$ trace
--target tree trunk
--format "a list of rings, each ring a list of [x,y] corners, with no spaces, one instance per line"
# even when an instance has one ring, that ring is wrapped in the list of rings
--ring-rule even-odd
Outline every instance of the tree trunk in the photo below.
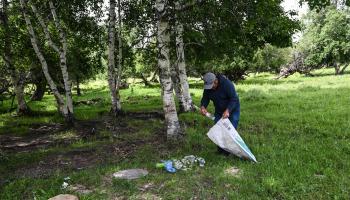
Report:
[[[157,78],[157,72],[156,71],[151,75],[150,82],[159,83],[158,79]]]
[[[339,65],[335,62],[334,61],[335,75],[339,75],[340,73],[340,65]]]
[[[122,26],[121,11],[121,7],[120,0],[118,0],[118,58],[117,75],[117,81],[116,79],[117,85],[116,83],[117,90],[117,94],[119,94],[119,87],[121,82],[122,64]]]
[[[76,88],[77,92],[77,96],[81,96],[81,92],[79,78],[78,76],[76,79],[76,85],[77,83]]]
[[[182,99],[181,103],[182,101],[182,106],[180,103],[180,108],[181,108],[186,112],[194,110],[192,99],[189,90],[188,77],[187,79],[186,66],[184,49],[183,34],[184,31],[183,24],[179,21],[178,16],[175,16],[176,20],[175,24],[176,44],[176,48],[177,60],[175,65],[176,69],[177,76],[179,81],[180,89],[180,96]],[[175,5],[179,10],[180,8],[180,3],[176,1]]]
[[[344,74],[346,69],[346,68],[350,65],[346,64],[345,65],[341,70],[339,73],[340,74]]]
[[[158,19],[157,24],[157,35],[158,57],[158,66],[160,70],[160,80],[162,88],[163,108],[165,115],[165,121],[167,128],[167,139],[176,139],[180,136],[181,132],[174,99],[173,94],[173,89],[170,72],[169,46],[170,38],[169,31],[169,27],[167,15],[168,0],[157,0],[155,5]]]
[[[48,70],[48,66],[45,58],[39,47],[39,44],[32,25],[28,15],[27,12],[26,4],[25,0],[20,0],[20,2],[27,28],[33,48],[41,64],[44,75],[51,90],[56,100],[59,112],[64,116],[66,121],[70,122],[71,121],[67,106],[65,105],[63,97],[60,94],[55,83],[54,82]]]
[[[16,84],[15,85],[15,92],[17,100],[18,107],[17,108],[17,113],[20,114],[26,114],[30,112],[30,111],[25,101],[24,88],[24,76],[21,72],[20,74]]]
[[[67,59],[66,61],[67,55],[67,44],[65,35],[60,25],[60,23],[56,13],[55,8],[51,0],[49,3],[50,8],[55,24],[56,27],[59,33],[59,36],[61,45],[59,53],[60,57],[60,66],[64,83],[65,92],[66,98],[66,103],[68,110],[68,117],[69,121],[73,120],[74,116],[73,104],[71,88],[71,81],[69,80],[69,76],[67,68]]]
[[[179,104],[179,112],[183,112],[185,111],[184,106],[184,97],[182,92],[181,91],[181,87],[179,77],[178,75],[176,66],[177,64],[175,63],[174,65],[170,65],[171,76],[172,82],[176,97],[177,97]]]
[[[115,66],[115,31],[116,17],[115,8],[116,4],[115,0],[110,0],[109,15],[108,39],[108,82],[110,90],[112,105],[111,112],[115,115],[117,115],[121,110],[121,106],[119,98],[118,98],[116,85],[117,83],[116,79]]]
[[[11,36],[9,28],[8,21],[7,8],[8,4],[7,0],[2,0],[2,11],[1,20],[3,25],[4,31],[4,48],[3,59],[7,68],[9,69],[11,77],[11,81],[15,89],[15,92],[18,105],[17,113],[20,114],[27,114],[31,111],[30,110],[25,101],[24,94],[24,77],[21,72],[19,74],[13,65],[12,60],[12,48],[11,50],[12,45]]]
[[[43,80],[41,80],[39,81],[35,83],[34,83],[36,87],[35,91],[34,92],[31,97],[31,101],[41,101],[45,93],[46,87],[46,82]]]
[[[145,77],[143,73],[140,73],[141,78],[146,87],[151,86],[151,85],[147,79],[147,77]]]

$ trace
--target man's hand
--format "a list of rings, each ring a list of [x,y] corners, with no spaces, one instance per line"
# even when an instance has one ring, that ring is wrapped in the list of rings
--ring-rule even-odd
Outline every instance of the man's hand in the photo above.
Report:
[[[226,109],[223,114],[222,117],[223,119],[224,117],[224,119],[229,117],[230,116],[229,111],[230,110]]]
[[[204,106],[202,106],[200,110],[201,114],[205,116],[208,112]]]

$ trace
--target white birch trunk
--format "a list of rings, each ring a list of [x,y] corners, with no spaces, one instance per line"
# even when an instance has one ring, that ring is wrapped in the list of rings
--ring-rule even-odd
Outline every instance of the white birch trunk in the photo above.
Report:
[[[335,74],[335,75],[339,75],[340,71],[340,64],[339,66],[337,62],[334,62]]]
[[[60,23],[56,13],[55,8],[51,0],[49,3],[50,9],[54,19],[55,25],[59,33],[60,40],[61,46],[59,50],[60,64],[60,66],[64,83],[66,98],[66,103],[68,110],[68,116],[66,117],[73,118],[74,113],[73,108],[73,104],[71,88],[71,81],[70,81],[68,72],[67,67],[67,61],[66,57],[67,53],[67,44],[65,35],[60,25]]]
[[[42,66],[42,69],[45,77],[56,100],[58,107],[58,108],[62,115],[66,117],[68,114],[68,109],[64,102],[63,98],[60,94],[57,88],[57,87],[49,73],[47,63],[39,47],[37,38],[33,29],[31,22],[27,13],[26,5],[25,0],[20,0],[20,3],[23,11],[23,15],[25,20],[28,32],[30,37],[31,43],[36,54]]]
[[[119,89],[120,80],[121,76],[122,60],[122,29],[121,8],[120,0],[118,0],[118,58],[117,75],[117,83],[119,83],[115,86]]]
[[[175,65],[180,87],[180,96],[182,99],[183,104],[179,106],[182,107],[183,111],[187,112],[193,110],[194,110],[192,99],[189,90],[188,77],[187,79],[186,66],[184,50],[183,33],[184,29],[182,23],[178,21],[178,16],[176,16],[175,28],[176,40],[176,50],[177,58],[176,65]],[[180,6],[179,2],[176,2],[175,5],[178,9]]]
[[[180,110],[178,111],[183,112],[184,112],[184,97],[182,92],[181,91],[181,87],[179,78],[176,65],[178,64],[174,63],[173,66],[171,63],[170,66],[171,76],[172,82],[176,97],[178,99]]]
[[[110,90],[112,106],[111,111],[114,114],[116,114],[121,110],[119,98],[118,98],[116,85],[117,83],[116,79],[115,64],[115,33],[116,15],[115,10],[116,4],[115,0],[110,0],[109,15],[108,37],[108,82]]]
[[[158,57],[158,66],[160,70],[160,80],[162,88],[163,108],[165,115],[165,121],[167,128],[167,139],[175,139],[179,137],[181,133],[181,131],[176,109],[175,103],[173,95],[173,89],[171,77],[170,72],[169,45],[170,39],[169,30],[169,26],[167,18],[167,0],[156,0],[156,9],[158,18],[157,27],[157,33]]]
[[[118,106],[118,110],[121,110],[120,97],[119,88],[121,83],[122,65],[122,24],[121,11],[121,7],[120,0],[118,0],[118,63],[117,70],[116,85],[116,89]]]
[[[8,3],[7,0],[2,0],[2,22],[4,29],[4,46],[3,59],[7,68],[9,69],[11,77],[11,81],[15,89],[15,92],[18,106],[17,111],[18,114],[25,114],[29,112],[30,112],[30,110],[25,101],[24,94],[24,78],[21,72],[19,74],[13,65],[12,58],[12,45],[11,36],[9,28],[7,10]]]
[[[32,10],[39,22],[41,27],[42,27],[44,34],[45,38],[47,41],[50,47],[59,54],[60,52],[60,51],[56,44],[53,42],[48,29],[47,24],[46,26],[45,22],[37,10],[37,8],[32,4],[31,6]]]

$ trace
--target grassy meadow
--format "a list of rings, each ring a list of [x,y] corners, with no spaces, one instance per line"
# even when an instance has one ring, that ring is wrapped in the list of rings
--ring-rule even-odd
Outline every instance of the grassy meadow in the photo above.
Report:
[[[53,95],[45,95],[42,102],[28,102],[29,106],[38,113],[31,117],[20,117],[6,111],[11,104],[10,99],[0,104],[0,187],[0,199],[46,199],[62,193],[76,194],[82,200],[93,199],[350,199],[350,74],[334,77],[332,69],[323,69],[315,72],[316,77],[307,77],[297,74],[282,80],[273,80],[273,75],[264,73],[251,76],[235,85],[241,101],[241,116],[238,131],[257,158],[258,163],[242,160],[233,156],[226,157],[216,153],[216,146],[205,136],[213,122],[197,113],[188,113],[180,114],[181,123],[185,129],[185,139],[177,144],[165,142],[163,119],[156,117],[139,117],[132,115],[116,119],[108,117],[110,101],[107,84],[103,81],[92,81],[82,86],[82,97],[73,96],[75,101],[100,98],[99,102],[88,105],[79,105],[75,107],[75,114],[78,121],[77,127],[69,129],[62,126],[62,120],[56,111]],[[163,111],[159,87],[146,87],[136,84],[121,91],[122,105],[126,113]],[[155,164],[161,160],[183,157],[187,155],[195,155],[203,157],[206,161],[205,168],[195,167],[190,170],[170,174],[161,169],[156,168]],[[149,175],[137,180],[127,181],[110,178],[114,172],[130,168],[143,168],[149,170]],[[199,105],[202,92],[202,81],[193,79],[190,83],[191,91],[195,104]],[[86,195],[73,190],[60,188],[65,178],[70,176],[69,185],[81,184],[90,190]],[[235,176],[227,174],[225,170],[234,166],[241,171]],[[17,142],[17,146],[11,146],[11,141]],[[213,111],[212,103],[209,110]],[[24,141],[27,145],[20,146]],[[85,134],[91,130],[92,134]]]

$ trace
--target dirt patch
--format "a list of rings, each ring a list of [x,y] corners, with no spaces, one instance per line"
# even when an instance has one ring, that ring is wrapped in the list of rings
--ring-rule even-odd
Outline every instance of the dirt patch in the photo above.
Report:
[[[84,149],[80,150],[70,151],[66,153],[60,154],[56,154],[50,155],[38,162],[30,164],[16,170],[15,173],[17,177],[43,178],[48,176],[54,172],[58,170],[62,171],[73,170],[78,170],[86,168],[95,165],[104,159],[99,155],[95,153],[94,149]]]
[[[225,170],[225,173],[228,175],[235,177],[240,177],[242,173],[242,169],[241,171],[239,168],[232,166],[234,167],[231,167]]]
[[[11,153],[26,152],[41,148],[47,148],[54,145],[67,145],[81,139],[88,139],[92,137],[99,139],[103,139],[104,136],[99,135],[99,131],[109,131],[116,137],[124,133],[130,133],[136,130],[134,127],[129,127],[127,122],[131,119],[144,120],[150,120],[155,118],[163,120],[164,116],[161,112],[127,112],[123,116],[115,118],[106,115],[96,120],[76,120],[73,127],[68,127],[60,123],[51,123],[33,124],[29,129],[29,133],[24,136],[4,135],[0,135],[0,150]],[[64,132],[66,132],[70,131],[74,134],[67,137],[65,137]]]
[[[48,148],[52,146],[63,145],[68,145],[77,141],[81,139],[86,139],[97,136],[99,131],[103,125],[103,120],[89,120],[85,121],[76,121],[73,127],[68,127],[63,124],[57,123],[50,123],[36,124],[32,125],[29,129],[29,133],[24,136],[16,136],[6,135],[0,136],[0,150],[8,153],[29,152],[38,149]]]
[[[145,138],[137,138],[129,139],[125,136],[136,133],[141,127],[130,127],[127,122],[131,119],[140,119],[149,120],[159,116],[153,113],[149,114],[145,113],[138,114],[132,113],[121,119],[108,116],[102,116],[97,120],[76,121],[75,126],[69,129],[60,124],[34,124],[31,128],[31,134],[24,136],[1,136],[0,149],[6,152],[6,156],[10,157],[12,153],[16,153],[25,151],[30,152],[39,148],[45,149],[53,146],[62,145],[66,146],[78,140],[102,141],[103,144],[93,147],[76,149],[64,152],[50,153],[43,158],[33,163],[28,163],[24,166],[14,166],[12,173],[2,178],[11,177],[10,179],[23,177],[40,178],[48,177],[56,171],[66,172],[90,168],[101,164],[116,163],[132,158],[136,151],[146,145],[150,145],[156,148],[161,152],[166,154],[169,151],[165,144],[166,138],[161,127],[152,135]]]
[[[138,195],[134,198],[136,199],[145,200],[151,200],[149,199],[155,200],[159,200],[163,199],[155,194],[149,193],[145,193],[143,194]]]
[[[114,163],[118,163],[127,158],[131,158],[134,153],[143,145],[148,144],[152,144],[159,145],[160,142],[156,141],[152,140],[137,140],[132,142],[128,141],[121,142],[115,145],[107,144],[97,148],[84,149],[80,149],[66,152],[67,153],[61,153],[53,154],[49,155],[40,161],[22,167],[18,169],[14,172],[18,178],[23,177],[39,178],[43,178],[48,176],[58,170],[61,171],[72,171],[86,169],[93,167],[100,164]]]
[[[57,123],[48,123],[44,124],[34,124],[29,128],[29,132],[24,136],[2,135],[0,137],[0,150],[10,153],[15,152],[15,153],[19,152],[23,152],[30,151],[34,149],[42,148],[47,147],[51,145],[56,142],[61,143],[58,141],[56,141],[51,138],[50,135],[54,135],[67,129],[63,124]],[[63,142],[65,141],[60,141]]]
[[[50,133],[54,133],[65,130],[67,128],[61,123],[53,123],[41,124],[37,123],[39,124],[33,124],[29,129],[30,131],[28,135],[35,135],[46,134],[50,132]]]
[[[67,190],[74,192],[76,192],[82,194],[89,194],[93,192],[95,190],[90,189],[83,185],[79,184],[74,184],[76,185],[68,185]]]
[[[154,183],[150,182],[147,183],[138,188],[141,192],[146,192],[155,188],[156,188],[156,185]]]
[[[164,119],[164,113],[160,112],[129,112],[124,114],[126,115],[124,116],[130,117],[134,119],[141,119],[148,120],[153,118],[154,120],[154,118],[159,119]]]

